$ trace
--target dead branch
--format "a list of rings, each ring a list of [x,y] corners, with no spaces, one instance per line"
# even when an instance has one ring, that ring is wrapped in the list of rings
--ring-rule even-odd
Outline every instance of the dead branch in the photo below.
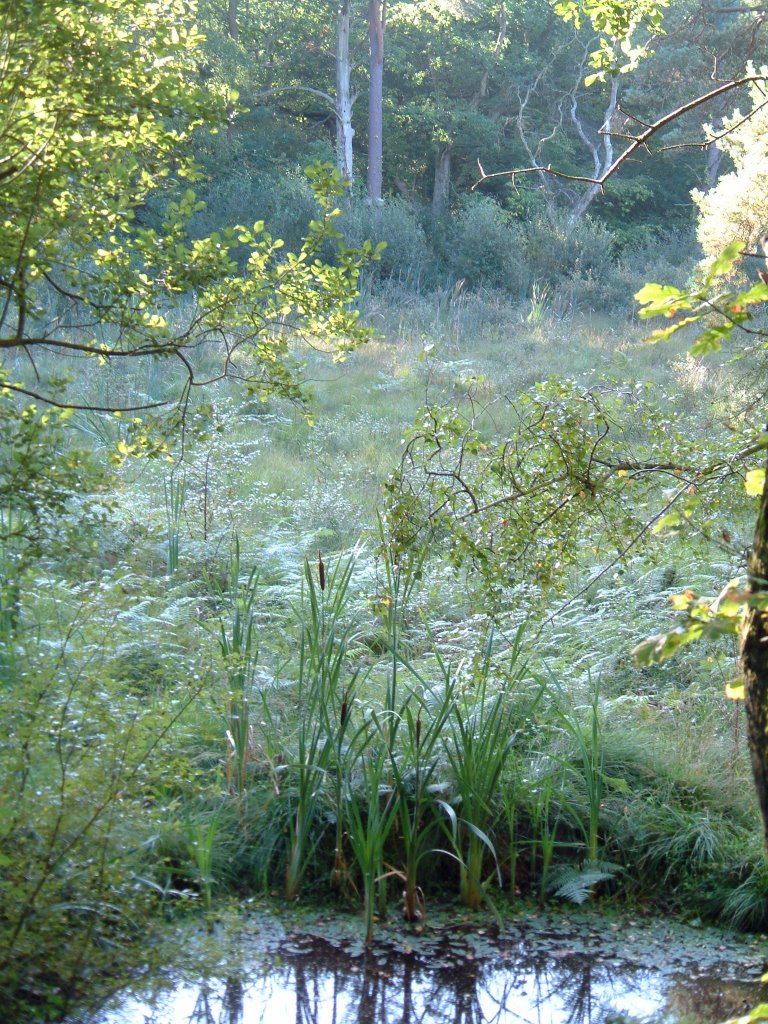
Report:
[[[642,132],[633,138],[632,142],[613,161],[603,173],[597,176],[567,174],[553,169],[551,165],[545,167],[535,166],[485,174],[479,160],[478,165],[482,176],[471,188],[475,190],[490,181],[505,177],[511,178],[514,185],[517,175],[533,173],[545,173],[565,180],[585,183],[602,189],[607,181],[638,149],[647,148],[648,142],[656,133],[690,112],[734,90],[756,82],[766,82],[768,75],[756,74],[729,81],[666,114],[651,124]]]

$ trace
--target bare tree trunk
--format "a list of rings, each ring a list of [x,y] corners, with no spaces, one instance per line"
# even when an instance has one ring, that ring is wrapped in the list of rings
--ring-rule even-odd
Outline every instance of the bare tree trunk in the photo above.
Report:
[[[527,108],[541,81],[550,69],[549,66],[544,66],[538,73],[535,79],[529,83],[523,96],[522,88],[518,87],[518,97],[519,105],[516,120],[520,140],[527,154],[532,167],[541,167],[540,156],[545,144],[553,138],[563,123],[562,104],[559,105],[559,122],[555,122],[549,134],[540,138],[533,149],[528,139],[526,115]],[[554,190],[553,182],[549,175],[542,169],[539,173],[541,187],[547,209],[552,205]]]
[[[353,146],[352,109],[354,101],[351,90],[350,38],[351,18],[351,0],[340,0],[337,16],[336,87],[336,156],[338,170],[344,180],[351,182],[353,178]]]
[[[239,36],[238,21],[238,10],[239,0],[229,0],[228,5],[228,30],[230,37],[234,40],[238,40]]]
[[[612,120],[618,104],[618,77],[614,77],[611,82],[611,92],[603,123],[600,129],[601,142],[593,143],[587,134],[578,116],[576,89],[572,95],[571,102],[571,118],[580,137],[592,154],[594,170],[593,177],[598,178],[613,162]],[[601,185],[592,184],[579,198],[572,208],[569,218],[571,225],[575,225],[584,215],[595,198],[601,191]]]
[[[716,142],[712,142],[707,148],[707,164],[706,168],[707,184],[707,189],[710,190],[714,188],[718,181],[719,171],[723,155],[723,151],[719,147]]]
[[[384,35],[386,0],[369,0],[370,84],[368,130],[368,173],[367,178],[368,198],[372,205],[378,206],[382,203],[383,157],[383,78],[384,56]]]
[[[452,147],[450,143],[440,145],[436,158],[434,182],[432,201],[432,215],[437,220],[445,211],[448,205],[450,190]]]
[[[756,789],[763,821],[765,842],[768,846],[768,610],[751,607],[747,613],[742,633],[740,659],[742,676],[744,681],[748,740]],[[748,561],[749,591],[755,595],[768,595],[768,462],[766,468],[766,479],[761,498],[752,547]]]

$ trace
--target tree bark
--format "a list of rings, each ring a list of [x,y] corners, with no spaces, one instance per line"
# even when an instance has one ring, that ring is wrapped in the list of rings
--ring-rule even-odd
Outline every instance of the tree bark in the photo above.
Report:
[[[432,215],[437,220],[445,211],[448,205],[450,190],[451,168],[452,148],[450,144],[440,144],[436,158],[434,182],[432,201]]]
[[[765,842],[768,846],[768,610],[749,607],[747,612],[741,639],[740,664],[744,683],[748,741],[755,784],[763,822]],[[761,498],[752,547],[748,561],[748,589],[751,594],[768,595],[768,461],[766,467],[766,479]]]
[[[238,20],[238,10],[239,0],[229,0],[228,5],[228,31],[230,36],[233,40],[237,41],[239,37]]]
[[[337,16],[336,87],[336,151],[337,167],[343,179],[352,183],[353,177],[353,146],[352,109],[354,101],[351,90],[350,39],[351,19],[351,0],[340,0]]]
[[[571,118],[581,139],[592,153],[594,168],[594,177],[599,178],[613,163],[612,121],[618,105],[618,95],[619,79],[615,76],[611,81],[611,92],[603,123],[598,133],[602,138],[602,145],[591,141],[578,117],[576,91],[572,94],[571,109]],[[573,205],[569,219],[571,225],[575,225],[585,214],[596,196],[602,192],[602,186],[593,183]]]
[[[707,162],[706,166],[707,188],[709,190],[713,189],[716,185],[718,180],[720,167],[722,160],[723,152],[718,146],[716,142],[712,142],[707,149]]]
[[[382,199],[383,165],[383,89],[385,0],[369,0],[370,81],[368,131],[368,169],[367,180],[368,198],[372,205],[381,205]]]

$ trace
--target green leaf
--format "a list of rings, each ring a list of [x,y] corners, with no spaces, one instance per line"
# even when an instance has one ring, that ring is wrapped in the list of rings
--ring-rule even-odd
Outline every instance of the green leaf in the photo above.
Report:
[[[678,626],[668,632],[655,635],[638,644],[631,653],[639,667],[646,667],[663,662],[675,654],[678,649],[700,638],[704,630],[704,624],[700,622],[692,622],[685,626]]]
[[[702,333],[690,349],[691,356],[702,356],[721,351],[722,342],[730,338],[735,324],[727,322],[715,326]]]
[[[653,283],[648,283],[641,288],[633,297],[641,304],[648,304],[659,311],[668,307],[674,300],[678,300],[687,294],[675,287],[668,285],[661,285]]]
[[[740,258],[745,246],[740,239],[729,244],[712,263],[706,277],[706,286],[711,285],[717,278],[728,274],[733,268]]]

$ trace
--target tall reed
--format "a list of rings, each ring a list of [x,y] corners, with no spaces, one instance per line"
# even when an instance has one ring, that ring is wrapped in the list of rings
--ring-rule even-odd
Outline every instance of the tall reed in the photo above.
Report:
[[[556,718],[576,747],[578,769],[565,758],[555,758],[569,771],[577,773],[583,788],[586,815],[582,815],[569,803],[569,807],[584,838],[587,864],[597,864],[599,859],[599,835],[600,814],[604,791],[604,755],[600,709],[599,687],[594,683],[590,703],[587,707],[587,722],[583,721],[581,714],[585,708],[572,706],[559,683],[555,682],[553,709]]]
[[[514,637],[508,664],[504,668],[498,687],[494,688],[492,678],[493,631],[489,630],[480,660],[452,708],[444,744],[459,802],[463,837],[460,871],[460,894],[463,905],[476,908],[483,902],[483,865],[488,850],[487,841],[499,814],[498,798],[503,772],[517,736],[517,717],[512,713],[511,692],[525,677],[528,668],[522,658],[523,626]],[[523,716],[530,717],[541,695],[540,690]]]
[[[187,817],[185,825],[187,848],[193,867],[193,877],[199,886],[205,912],[208,916],[212,908],[212,891],[216,880],[214,873],[214,844],[219,828],[218,814],[212,814],[207,819]]]
[[[400,742],[397,747],[387,744],[391,776],[397,797],[397,821],[403,852],[402,868],[391,872],[402,879],[404,887],[404,915],[407,921],[416,921],[424,912],[419,883],[419,873],[422,861],[434,851],[436,812],[433,784],[439,768],[444,766],[441,756],[441,737],[455,702],[456,679],[448,667],[439,661],[442,677],[439,682],[430,686],[413,666],[407,666],[421,685],[421,690],[412,687],[404,704],[396,716],[400,724]],[[384,732],[382,737],[386,744],[389,732]]]
[[[315,568],[306,561],[304,576],[304,599],[301,609],[302,627],[299,656],[297,749],[292,765],[294,806],[289,821],[289,850],[285,884],[286,897],[295,898],[314,851],[321,838],[321,831],[316,828],[319,809],[328,797],[329,778],[340,778],[341,766],[338,760],[344,748],[344,739],[351,722],[349,708],[357,677],[354,672],[346,679],[351,628],[344,621],[354,560],[338,561],[330,574],[320,556]],[[341,846],[342,822],[339,816],[343,807],[338,780],[335,787],[337,815],[337,852]]]
[[[346,781],[347,818],[349,843],[362,878],[366,943],[370,946],[373,936],[376,905],[384,910],[386,906],[386,874],[384,870],[384,848],[394,823],[398,805],[396,792],[387,782],[387,766],[388,756],[386,748],[380,745],[365,743],[365,749],[360,751],[359,764],[362,781],[359,791],[353,788],[350,776]],[[380,732],[382,724],[376,723]]]
[[[246,794],[248,765],[254,750],[253,728],[250,722],[249,695],[252,688],[258,657],[256,618],[256,602],[258,594],[258,569],[255,565],[247,575],[243,575],[239,535],[234,533],[228,565],[226,591],[210,579],[209,585],[227,611],[219,616],[218,646],[225,666],[229,695],[229,719],[226,733],[227,749],[227,776],[230,792],[242,800]]]
[[[245,697],[253,683],[253,678],[258,659],[256,610],[259,582],[258,566],[254,566],[246,575],[243,571],[239,535],[234,533],[227,570],[227,579],[225,590],[214,580],[209,578],[209,586],[225,610],[219,617],[218,646],[224,662],[230,694],[237,698]]]
[[[401,663],[401,637],[405,615],[417,586],[421,580],[427,549],[423,548],[415,553],[399,550],[387,537],[385,525],[382,518],[378,515],[378,530],[381,543],[380,554],[385,576],[385,589],[378,602],[386,631],[389,660],[384,706],[388,745],[392,750],[400,718],[398,711],[398,701],[399,671]]]
[[[173,471],[168,478],[164,480],[164,496],[167,531],[167,552],[166,556],[167,572],[169,577],[174,575],[178,568],[179,556],[180,526],[186,498],[186,480],[183,474],[178,478]]]

